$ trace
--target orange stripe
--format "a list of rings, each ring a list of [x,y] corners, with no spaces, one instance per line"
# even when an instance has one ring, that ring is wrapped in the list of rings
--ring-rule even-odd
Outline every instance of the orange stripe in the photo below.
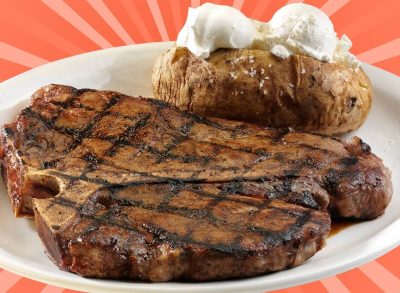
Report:
[[[362,266],[359,268],[366,276],[385,292],[390,293],[398,293],[400,288],[400,280],[385,268],[375,261],[374,261]]]
[[[234,7],[239,10],[241,10],[243,6],[244,2],[244,0],[235,0],[232,5]]]
[[[191,0],[191,7],[195,8],[199,6],[200,6],[200,0]]]
[[[22,65],[29,67],[35,67],[49,62],[49,61],[22,50],[0,41],[0,58],[16,63]]]
[[[355,18],[349,23],[341,28],[340,31],[347,35],[352,39],[353,39],[362,33],[367,31],[372,28],[376,27],[380,27],[381,31],[384,26],[386,31],[392,33],[392,40],[400,34],[399,29],[390,24],[383,25],[385,21],[389,19],[393,22],[398,16],[397,10],[391,7],[386,5],[386,3],[382,3],[369,11]],[[369,40],[368,35],[364,37],[363,43]]]
[[[147,26],[137,8],[133,3],[134,2],[124,0],[120,0],[121,5],[122,5],[129,16],[132,22],[135,26],[137,29],[137,33],[141,35],[143,38],[145,42],[150,42],[154,40],[151,35],[151,34],[147,28]]]
[[[377,5],[379,5],[380,1],[363,1],[363,5],[359,5],[357,1],[350,1],[342,8],[344,9],[337,10],[334,14],[330,16],[332,22],[333,22],[336,32],[340,34],[344,33],[348,34],[348,32],[343,32],[342,28],[352,22],[356,19],[369,12],[375,10]]]
[[[175,40],[179,31],[184,24],[184,20],[182,14],[182,6],[186,7],[187,6],[185,1],[177,0],[173,0],[169,1],[170,6],[169,9],[171,11],[172,17],[172,22],[170,27],[171,29],[171,34],[170,32],[171,39]]]
[[[69,289],[66,289],[62,292],[65,293],[82,293],[79,291],[77,291]]]
[[[300,287],[302,286],[299,286],[290,288],[284,290],[285,293],[302,293],[305,291]]]
[[[16,75],[26,71],[30,69],[31,68],[9,61],[0,58],[0,69],[1,67],[0,74],[0,82],[1,82],[10,78]]]
[[[400,257],[400,247],[397,247],[397,248],[388,253],[375,261],[382,265],[392,273],[398,278],[400,278],[400,267],[399,263]],[[400,70],[400,65],[399,68]]]
[[[33,17],[32,13],[28,13],[14,5],[9,5],[5,7],[2,5],[3,10],[1,14],[1,19],[7,22],[7,27],[11,30],[13,30],[14,35],[16,32],[10,27],[13,26],[17,27],[25,33],[31,35],[40,40],[41,43],[45,43],[50,46],[55,48],[65,53],[71,54],[71,55],[80,53],[84,50],[76,45],[67,38],[62,36],[56,32],[54,27],[41,23]],[[31,48],[32,44],[27,42],[26,37],[23,42]],[[16,15],[18,15],[18,18],[25,20],[23,21],[16,21]],[[22,37],[22,33],[19,33],[18,37]]]
[[[334,292],[346,293],[350,293],[350,292],[346,286],[335,276],[328,278],[320,281],[321,283],[328,291],[329,292],[336,293]]]
[[[257,2],[257,3],[253,8],[253,10],[250,16],[255,19],[259,20],[264,16],[266,9],[271,1],[272,0],[267,0],[265,1],[261,1]]]
[[[39,292],[42,293],[61,293],[65,290],[62,288],[49,285],[47,285]]]
[[[0,41],[9,45],[13,47],[18,48],[23,51],[29,52],[31,54],[51,61],[52,60],[59,59],[65,57],[66,53],[59,50],[55,47],[43,42],[41,39],[38,39],[27,31],[30,28],[22,28],[14,26],[13,24],[6,21],[0,17],[0,28],[8,28],[6,29],[0,29]]]
[[[164,21],[159,6],[157,2],[157,0],[147,0],[147,2],[151,12],[156,25],[163,41],[169,41],[169,38]]]
[[[263,21],[269,21],[272,16],[276,11],[287,3],[287,0],[267,0],[265,1],[257,1],[259,2],[247,1],[245,2],[243,7],[242,10],[245,14],[253,18]]]
[[[58,0],[42,0],[42,2],[63,18],[80,31],[99,46],[102,48],[108,48],[113,46],[99,33],[91,26],[80,16],[69,6],[65,2]]]
[[[104,20],[113,30],[125,43],[126,44],[132,44],[136,43],[133,40],[121,24],[102,0],[88,0],[88,2],[93,8]]]
[[[10,12],[14,17],[14,21],[20,21],[19,15],[19,11],[23,11],[23,15],[28,14],[33,18],[45,26],[50,28],[57,34],[79,46],[83,52],[94,50],[96,50],[100,47],[77,29],[43,3],[40,1],[25,1],[21,3],[23,1],[4,1],[13,4],[17,10],[16,14],[11,11]],[[34,52],[30,48],[34,48],[36,46],[42,51],[44,51],[44,55],[47,59],[51,60],[65,57],[65,54],[53,57],[53,50],[41,42],[39,42],[35,45],[24,35],[16,32],[16,38],[22,38],[21,43],[30,47],[29,50],[20,45],[15,45],[16,47],[27,50],[31,53]],[[24,26],[30,28],[29,23],[22,22]],[[40,56],[43,54],[34,53],[34,54]],[[6,13],[0,9],[1,13]],[[33,31],[36,28],[32,27]],[[2,9],[4,6],[2,3]]]
[[[112,0],[102,0],[109,9],[118,20],[122,26],[127,32],[132,40],[136,43],[141,43],[144,41],[142,36],[136,25],[131,19],[128,13],[125,9],[120,1]],[[105,35],[109,41],[110,41],[109,36]],[[121,43],[123,43],[122,41],[121,39]]]
[[[345,285],[351,292],[360,292],[379,293],[383,293],[383,291],[364,274],[358,269],[354,269],[352,270],[347,272],[339,275],[337,276]]]
[[[383,44],[377,47],[357,55],[357,58],[361,60],[362,61],[372,64],[400,55],[400,38],[391,41],[385,44]]]
[[[304,2],[304,0],[289,0],[286,4],[300,3]]]
[[[80,17],[81,17],[100,34],[113,46],[122,46],[126,44],[115,32],[109,25],[96,11],[89,3],[88,1],[62,0],[68,5],[69,5],[71,9],[79,13]]]
[[[189,5],[189,2],[178,0],[163,1],[157,0],[161,12],[162,10],[162,14],[169,38],[172,40],[176,39],[178,32],[183,25],[182,15],[182,11],[181,6]]]
[[[22,279],[22,277],[17,275],[3,270],[4,271],[0,272],[0,292],[5,292],[14,286],[18,281]]]
[[[356,55],[360,53],[380,45],[388,42],[400,36],[400,29],[393,27],[393,23],[397,21],[398,16],[394,13],[390,13],[393,15],[383,19],[383,18],[375,20],[374,18],[371,22],[375,23],[374,26],[370,26],[367,24],[361,24],[361,26],[365,26],[365,29],[353,30],[348,36],[352,39],[353,45],[351,51]],[[345,32],[343,29],[340,31]],[[381,29],[384,27],[386,29]]]
[[[301,287],[304,292],[311,293],[324,293],[328,292],[324,286],[323,286],[321,282],[317,281],[318,282],[314,282],[307,284],[306,284],[302,286]]]
[[[301,286],[297,286],[295,287],[289,288],[273,291],[267,292],[270,293],[301,293],[305,292],[303,291]]]
[[[324,4],[320,9],[325,12],[328,16],[330,16],[334,14],[339,10],[345,6],[351,0],[330,0]]]
[[[136,1],[132,1],[132,7],[135,7],[134,8],[144,21],[144,26],[146,27],[150,34],[150,41],[154,42],[155,41],[161,41],[161,36],[159,31],[155,22],[154,23],[153,15],[148,4],[147,0],[134,0]],[[140,25],[138,28],[141,29]]]
[[[323,6],[327,1],[328,0],[307,0],[303,2],[314,6],[319,8]]]
[[[231,6],[233,6],[233,2],[235,1],[231,0],[221,0],[218,2],[222,5]]]
[[[23,278],[19,281],[12,287],[6,292],[8,293],[12,293],[31,292],[39,292],[47,285],[30,279],[24,278]]]

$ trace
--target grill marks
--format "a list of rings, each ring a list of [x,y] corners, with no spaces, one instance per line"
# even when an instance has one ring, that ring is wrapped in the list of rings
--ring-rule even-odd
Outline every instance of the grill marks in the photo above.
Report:
[[[168,178],[155,176],[147,172],[134,172],[140,175],[149,178],[149,180],[128,182],[118,185],[112,184],[101,178],[87,178],[88,173],[95,171],[101,165],[105,165],[128,172],[133,171],[116,165],[112,162],[112,158],[118,156],[121,147],[132,147],[143,150],[156,157],[155,163],[159,164],[168,160],[179,161],[185,163],[197,163],[204,168],[212,159],[206,155],[190,154],[190,142],[187,148],[182,151],[183,155],[179,155],[178,147],[189,140],[195,144],[199,143],[212,147],[214,151],[222,153],[225,148],[240,155],[254,156],[253,165],[257,165],[268,159],[285,160],[281,153],[274,155],[262,149],[244,148],[240,146],[233,148],[220,142],[216,143],[190,137],[194,124],[199,123],[224,131],[229,131],[229,138],[248,137],[248,132],[241,124],[231,127],[223,126],[213,121],[198,117],[184,116],[183,122],[177,125],[173,118],[165,116],[164,105],[157,105],[155,115],[150,113],[139,113],[135,116],[128,116],[117,111],[120,101],[126,102],[127,97],[113,95],[100,111],[92,114],[92,121],[83,128],[79,130],[59,126],[54,123],[62,115],[62,111],[49,122],[38,113],[28,110],[27,114],[38,119],[48,127],[58,132],[72,136],[74,143],[65,150],[65,156],[81,147],[85,139],[94,138],[109,142],[111,146],[105,151],[102,157],[87,151],[81,158],[87,163],[80,176],[76,177],[61,174],[70,181],[79,180],[93,182],[107,188],[108,198],[104,201],[106,210],[101,216],[82,211],[82,207],[78,208],[81,216],[91,219],[94,224],[89,226],[83,235],[96,231],[100,225],[115,225],[125,229],[129,227],[116,222],[109,217],[115,217],[123,210],[127,218],[126,210],[134,209],[136,215],[141,209],[154,216],[159,214],[180,216],[184,219],[195,219],[197,224],[205,221],[215,228],[221,226],[237,234],[228,245],[221,243],[210,244],[209,238],[203,241],[195,240],[200,235],[193,235],[190,228],[187,233],[179,235],[146,220],[142,226],[156,237],[159,241],[163,239],[174,242],[196,244],[221,251],[230,252],[244,251],[240,244],[245,237],[244,232],[262,236],[265,244],[276,244],[283,239],[290,240],[303,226],[309,219],[309,211],[297,213],[290,209],[274,207],[268,199],[259,200],[248,198],[242,193],[244,177],[236,181],[219,184],[220,191],[216,194],[205,192],[191,184],[183,184],[184,180],[178,181],[172,181]],[[139,186],[146,187],[147,182],[153,181],[158,184],[153,187],[173,186],[172,190],[165,195],[163,201],[157,205],[153,204],[147,204],[140,200],[132,200],[118,198],[117,194]],[[233,203],[242,207],[249,207],[252,213],[248,216],[250,223],[245,224],[239,223],[232,224],[220,217],[215,217],[214,210],[220,206],[226,206],[221,210],[226,212]],[[267,210],[271,213],[272,218],[281,213],[286,220],[292,219],[287,229],[279,229],[275,232],[258,226],[251,225],[251,221]],[[149,127],[154,127],[156,131],[164,131],[171,138],[169,143],[159,143],[161,148],[143,144],[141,134]],[[281,185],[277,184],[276,192],[271,197],[284,196],[291,191],[291,181],[306,163],[294,162],[293,175],[284,174],[286,179]],[[181,191],[193,193],[196,197],[193,202],[206,199],[207,203],[200,209],[187,208],[188,201],[184,201],[182,206],[171,206],[169,202],[179,201]],[[71,206],[73,203],[54,198],[54,203]],[[271,143],[275,143],[285,135],[278,132]],[[250,164],[242,167],[243,175],[252,169]],[[68,104],[77,107],[78,95]],[[197,181],[196,172],[186,182]],[[46,162],[45,166],[49,168],[54,167],[54,162]],[[252,180],[265,182],[266,178],[259,177]],[[217,171],[232,168],[228,167],[218,167]],[[93,108],[84,107],[85,111],[93,111]],[[69,111],[68,106],[64,105],[65,111]],[[139,233],[141,229],[133,231]]]
[[[124,96],[113,95],[112,97],[100,112],[94,112],[92,121],[83,129],[79,130],[53,125],[57,118],[55,116],[51,122],[47,120],[39,114],[34,112],[29,107],[24,113],[37,118],[49,128],[72,137],[74,143],[65,150],[64,154],[66,155],[78,147],[82,145],[83,140],[89,138],[96,138],[110,142],[112,145],[104,155],[107,157],[116,157],[121,147],[132,147],[141,149],[149,153],[157,158],[154,163],[158,164],[167,161],[177,161],[185,164],[190,163],[197,164],[200,171],[202,167],[210,168],[210,164],[214,161],[207,155],[200,156],[193,154],[187,154],[182,155],[174,153],[174,150],[183,143],[187,143],[195,151],[196,146],[210,147],[223,155],[225,149],[230,150],[230,153],[237,152],[237,157],[246,156],[254,156],[252,163],[242,167],[244,170],[251,171],[255,165],[262,164],[266,161],[270,162],[271,160],[283,163],[295,165],[293,170],[286,171],[290,176],[301,171],[301,164],[296,160],[285,159],[285,155],[280,152],[272,154],[267,151],[262,149],[244,148],[240,146],[234,147],[228,145],[220,141],[216,142],[211,142],[202,140],[191,135],[191,131],[195,123],[201,122],[208,127],[213,127],[218,130],[230,131],[229,136],[234,138],[241,137],[248,139],[248,131],[240,124],[232,127],[222,126],[216,122],[196,117],[186,117],[186,123],[179,126],[170,124],[172,120],[180,120],[174,117],[165,117],[165,107],[158,106],[156,110],[156,114],[146,113],[138,113],[138,115],[133,117],[120,114],[116,111],[120,105],[119,100],[124,101],[131,98]],[[158,142],[154,142],[157,147],[142,141],[141,142],[140,131],[153,126],[156,130],[163,131],[172,137],[170,143]],[[126,124],[122,127],[123,133],[117,133],[114,135],[105,135],[100,132],[106,132],[113,129],[118,126],[118,120],[124,120]],[[110,123],[107,130],[107,125],[102,125],[103,120],[108,118],[110,122],[115,121],[117,125]],[[48,168],[54,166],[56,162],[45,162],[43,167]],[[216,171],[230,170],[235,171],[235,168],[221,168],[215,166]],[[76,96],[69,105],[77,107],[76,102],[80,96]],[[271,139],[271,143],[275,144],[276,138]],[[310,148],[310,152],[320,151]],[[265,137],[258,137],[261,139],[265,141]],[[278,139],[283,134],[279,133]],[[107,111],[113,107],[113,111]],[[307,152],[309,147],[305,145]],[[71,110],[68,108],[63,111]],[[315,164],[314,167],[319,168]],[[196,172],[192,175],[196,176]],[[62,115],[62,112],[57,115]]]
[[[106,152],[106,156],[111,157],[115,155],[121,146],[130,145],[130,142],[133,140],[140,129],[145,128],[150,118],[150,114],[142,114],[135,123],[134,125],[127,126],[124,132],[120,135],[114,138],[114,137],[109,138],[109,140],[113,142],[113,144],[111,148]],[[109,126],[113,127],[113,124]]]
[[[296,133],[269,129],[263,132],[251,130],[245,124],[234,122],[220,124],[218,119],[207,119],[177,112],[158,102],[135,99],[119,94],[109,92],[104,93],[95,91],[70,89],[70,96],[61,101],[53,101],[47,109],[33,105],[25,110],[22,115],[36,119],[54,131],[72,138],[74,143],[65,146],[64,155],[66,156],[81,146],[84,141],[93,138],[109,143],[109,148],[101,154],[97,154],[83,152],[83,156],[89,155],[97,159],[90,162],[80,176],[73,176],[69,179],[87,180],[101,184],[109,184],[105,178],[86,178],[87,174],[95,170],[103,164],[118,171],[132,172],[161,183],[169,178],[168,174],[177,170],[168,170],[168,163],[173,162],[180,162],[179,172],[183,181],[201,181],[206,178],[223,181],[224,175],[218,180],[218,174],[225,174],[238,180],[262,180],[264,176],[270,179],[284,177],[286,181],[303,176],[308,176],[308,172],[317,173],[328,164],[324,158],[328,153],[331,161],[341,160],[337,171],[358,163],[354,157],[343,158],[328,148],[315,147],[309,144],[300,143],[295,139],[291,139]],[[83,123],[80,129],[66,127],[56,121],[65,113],[76,109],[82,109],[92,113],[90,123]],[[130,162],[124,166],[124,162],[118,162],[118,167],[113,160],[119,160],[118,156],[122,154],[121,150],[127,152],[147,155],[144,159],[149,165],[140,172],[137,167],[129,169]],[[43,169],[56,168],[58,159],[42,162]],[[215,133],[214,139],[205,138],[198,134],[205,126],[209,133]],[[166,134],[159,137],[145,137],[149,132]],[[217,157],[211,157],[206,153],[217,153]],[[295,145],[297,149],[296,153],[291,152]],[[262,170],[266,174],[260,175],[258,170]],[[236,166],[229,165],[234,159]],[[244,163],[238,168],[241,158]],[[99,101],[100,105],[96,105],[93,101]],[[166,172],[159,172],[160,167]],[[40,110],[40,114],[33,110]],[[108,123],[102,123],[108,119]],[[325,184],[324,180],[319,184]]]
[[[2,133],[1,163],[8,167],[14,164],[6,158],[18,155],[22,178],[31,172],[51,176],[60,182],[60,193],[53,198],[33,200],[40,235],[58,266],[89,277],[127,278],[163,281],[184,277],[200,280],[249,276],[282,269],[300,264],[321,249],[330,227],[330,219],[326,211],[331,197],[339,203],[329,209],[341,213],[340,207],[353,206],[342,200],[352,200],[352,194],[366,185],[373,196],[380,196],[380,189],[388,199],[388,179],[381,163],[358,142],[346,145],[340,141],[315,135],[261,128],[240,122],[201,118],[169,107],[160,101],[129,97],[113,92],[74,89],[69,87],[54,85],[40,89],[33,97],[32,105],[21,113],[16,122],[7,126]],[[384,202],[372,213],[365,215],[370,218],[378,214],[384,207]],[[364,202],[360,193],[356,193],[355,203]],[[7,178],[8,182],[15,182],[14,178]]]
[[[228,191],[224,188],[210,200],[206,208],[188,208],[185,201],[185,208],[174,204],[173,200],[183,196],[187,190],[184,185],[164,186],[147,185],[138,189],[114,188],[101,190],[95,193],[83,207],[72,202],[57,198],[53,201],[56,205],[64,205],[75,208],[82,218],[93,220],[80,235],[88,235],[102,226],[112,225],[138,233],[143,233],[143,229],[152,234],[155,242],[171,241],[176,245],[200,245],[204,247],[227,253],[247,253],[248,249],[240,244],[243,239],[248,238],[261,237],[263,240],[261,245],[277,245],[284,241],[290,241],[310,218],[310,210],[293,206],[283,207],[277,202],[248,198],[246,203],[240,200],[240,196],[231,195],[226,197]],[[277,219],[271,230],[264,227],[260,221],[253,221],[258,217],[263,219],[267,216]],[[240,222],[244,214],[251,212],[250,218],[245,216],[246,222]],[[121,220],[121,213],[125,216],[126,220]],[[227,216],[227,211],[235,216]],[[215,201],[216,197],[222,200]],[[240,201],[235,201],[236,196]],[[159,217],[161,213],[163,217]]]

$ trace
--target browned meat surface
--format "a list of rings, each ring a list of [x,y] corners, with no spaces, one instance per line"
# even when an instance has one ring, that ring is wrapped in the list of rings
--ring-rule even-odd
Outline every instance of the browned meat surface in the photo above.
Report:
[[[82,202],[78,196],[84,190],[95,190],[97,186],[75,183],[70,188],[67,195],[59,196],[50,201],[38,201],[36,208],[36,219],[39,234],[46,245],[48,253],[59,267],[87,277],[137,279],[148,280],[156,282],[178,279],[185,279],[201,281],[252,276],[283,269],[301,264],[323,247],[330,228],[330,217],[325,213],[275,200],[260,199],[230,193],[230,186],[216,186],[210,185],[171,182],[167,184],[142,184],[125,187],[107,187],[82,195]]]
[[[356,137],[350,142],[318,135],[270,129],[239,122],[203,118],[175,109],[155,100],[129,97],[119,93],[50,85],[39,90],[33,95],[31,106],[23,110],[15,122],[3,127],[0,143],[0,161],[15,216],[32,216],[34,210],[39,234],[50,256],[59,267],[88,277],[141,279],[155,281],[178,279],[208,280],[251,276],[299,265],[322,248],[330,227],[329,211],[336,216],[370,219],[381,215],[391,198],[391,185],[389,172],[365,144]]]

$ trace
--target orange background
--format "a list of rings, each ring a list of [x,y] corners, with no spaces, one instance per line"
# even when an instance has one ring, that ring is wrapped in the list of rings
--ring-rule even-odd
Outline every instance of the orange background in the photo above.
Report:
[[[188,6],[195,7],[205,2],[211,2],[235,6],[250,17],[265,21],[269,20],[274,12],[288,2],[287,0],[237,0],[233,1],[163,0],[31,0],[0,0],[0,82],[37,66],[66,57],[99,49],[136,43],[175,40],[177,35],[185,20]],[[352,52],[361,60],[396,74],[400,74],[400,0],[311,0],[303,2],[317,6],[330,16],[339,36],[345,33],[353,42]],[[375,261],[345,273],[306,285],[279,291],[294,292],[400,292],[400,247]],[[0,269],[0,292],[74,292],[26,279]]]

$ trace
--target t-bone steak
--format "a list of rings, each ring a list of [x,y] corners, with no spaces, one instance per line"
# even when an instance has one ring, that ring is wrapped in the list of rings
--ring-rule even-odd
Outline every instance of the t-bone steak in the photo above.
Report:
[[[32,96],[31,105],[23,110],[14,122],[3,126],[0,139],[0,157],[3,175],[15,217],[35,216],[38,232],[49,256],[60,268],[88,277],[149,280],[155,282],[183,279],[192,280],[212,280],[252,276],[300,265],[323,247],[330,229],[330,218],[373,219],[383,213],[391,198],[392,188],[389,172],[366,144],[356,137],[349,141],[312,134],[265,128],[241,122],[199,117],[177,109],[157,100],[131,97],[116,92],[81,89],[60,85],[50,85],[40,89]]]

